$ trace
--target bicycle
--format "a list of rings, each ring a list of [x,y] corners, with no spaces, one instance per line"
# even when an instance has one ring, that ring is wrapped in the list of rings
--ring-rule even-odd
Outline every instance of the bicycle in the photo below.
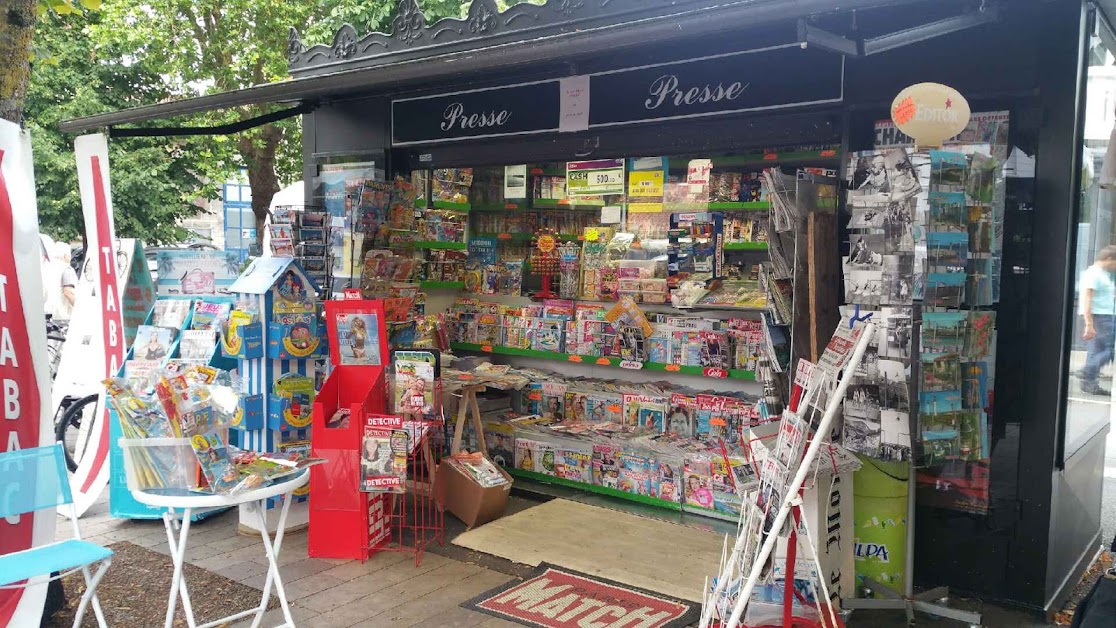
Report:
[[[68,323],[64,321],[55,321],[50,314],[46,314],[46,332],[48,361],[51,379],[53,382],[56,377],[62,354],[63,347],[65,343],[68,329]]]
[[[62,444],[67,466],[70,472],[75,472],[89,442],[88,437],[82,439],[81,428],[87,406],[91,404],[95,407],[99,394],[93,394],[84,397],[66,396],[62,400],[55,415],[55,435],[56,441]],[[75,428],[72,432],[69,428]]]

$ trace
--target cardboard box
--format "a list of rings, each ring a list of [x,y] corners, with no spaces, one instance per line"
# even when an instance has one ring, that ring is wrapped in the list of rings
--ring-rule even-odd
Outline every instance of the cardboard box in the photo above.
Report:
[[[503,516],[513,479],[496,464],[497,469],[508,480],[507,484],[487,488],[480,485],[472,478],[446,462],[439,463],[435,485],[435,497],[439,504],[466,524],[469,529],[490,522]]]

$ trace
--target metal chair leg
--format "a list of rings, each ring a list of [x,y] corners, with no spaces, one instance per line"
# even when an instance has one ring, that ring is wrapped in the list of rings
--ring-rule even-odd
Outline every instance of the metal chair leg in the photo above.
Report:
[[[98,625],[102,628],[106,628],[107,624],[96,593],[96,588],[111,564],[111,557],[103,560],[101,565],[91,578],[88,566],[82,568],[83,575],[86,583],[86,590],[83,594],[74,620],[73,627],[78,628],[82,621],[86,608],[91,600]]]

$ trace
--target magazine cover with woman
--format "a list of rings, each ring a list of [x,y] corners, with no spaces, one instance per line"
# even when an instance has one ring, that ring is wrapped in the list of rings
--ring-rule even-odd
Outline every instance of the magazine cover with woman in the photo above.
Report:
[[[403,417],[380,415],[371,415],[366,418],[361,448],[360,490],[364,492],[388,492],[401,493],[405,492],[406,472],[409,436],[403,429]]]

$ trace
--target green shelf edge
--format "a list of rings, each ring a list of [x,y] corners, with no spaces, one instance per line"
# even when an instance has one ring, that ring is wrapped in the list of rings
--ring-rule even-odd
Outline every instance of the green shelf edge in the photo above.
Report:
[[[607,205],[603,202],[597,203],[561,203],[554,199],[534,199],[531,204],[531,209],[574,210],[581,211],[598,210]]]
[[[709,211],[758,211],[771,209],[771,203],[762,201],[760,202],[713,202],[706,204]]]
[[[471,212],[471,205],[468,203],[460,203],[445,201],[433,201],[432,205],[428,205],[425,199],[416,199],[415,204],[415,208],[424,208],[454,211],[465,213]]]
[[[425,289],[463,289],[465,284],[463,281],[456,282],[454,281],[422,281],[420,284],[420,288]]]
[[[467,243],[428,241],[414,241],[406,244],[411,248],[418,249],[447,250],[467,250]]]
[[[465,351],[534,358],[570,362],[570,354],[497,346],[493,345],[490,352],[482,350],[482,345],[470,343],[451,343],[451,349]],[[692,366],[677,366],[677,370],[668,370],[668,366],[676,366],[649,362],[644,362],[642,371],[663,372],[704,377],[704,367]],[[606,366],[602,364],[597,364],[597,360],[602,359],[608,360],[610,367],[618,367],[623,360],[619,358],[592,356],[574,356],[582,358],[580,362],[571,362],[591,366]],[[731,369],[727,379],[747,381],[755,381],[755,372],[736,369]]]
[[[673,502],[647,496],[638,495],[606,487],[559,478],[541,473],[523,470],[505,466],[504,470],[514,477],[520,477],[543,483],[555,484],[586,491],[666,509],[681,511],[682,507],[680,503]]]
[[[768,250],[769,246],[767,242],[730,242],[723,245],[724,250],[728,251],[739,250],[746,250],[763,251]]]

